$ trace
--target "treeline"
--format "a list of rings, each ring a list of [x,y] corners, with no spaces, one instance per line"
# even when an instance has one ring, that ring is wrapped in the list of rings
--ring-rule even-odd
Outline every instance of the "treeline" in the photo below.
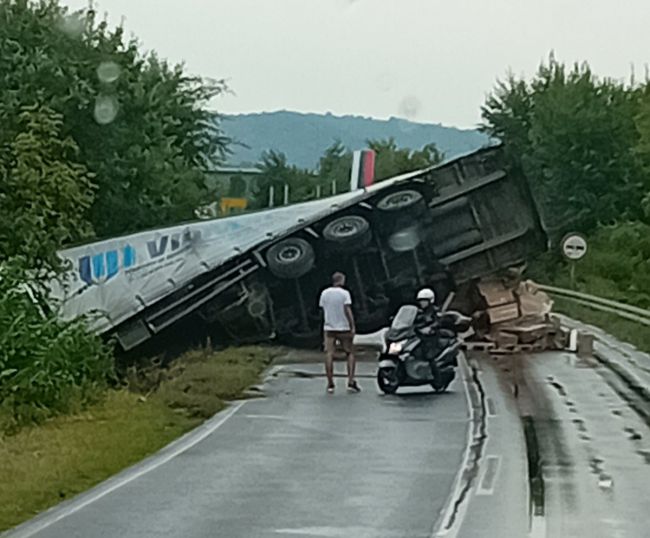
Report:
[[[228,146],[215,114],[205,108],[208,101],[226,90],[224,82],[204,80],[187,74],[182,66],[170,65],[152,53],[142,54],[136,39],[127,39],[122,27],[112,29],[90,8],[72,14],[54,0],[0,0],[0,230],[0,431],[65,411],[96,396],[113,377],[109,351],[97,337],[87,334],[82,320],[65,324],[58,319],[56,306],[45,300],[48,281],[66,270],[55,252],[65,245],[98,237],[108,237],[192,218],[195,208],[209,198],[203,171],[222,161]]]
[[[586,63],[567,66],[550,57],[530,80],[509,76],[498,84],[483,106],[484,131],[505,143],[512,166],[523,170],[530,181],[555,247],[564,233],[571,231],[583,232],[591,238],[592,247],[588,257],[577,265],[581,286],[592,292],[650,307],[650,80],[621,81],[597,77]],[[552,253],[541,260],[536,267],[541,276],[566,284],[565,272],[556,247]]]
[[[263,153],[257,166],[262,172],[253,189],[251,203],[251,207],[257,209],[268,207],[270,202],[269,196],[271,185],[274,198],[273,205],[283,204],[285,184],[289,189],[289,201],[293,203],[314,200],[318,195],[322,196],[349,191],[352,162],[352,151],[337,140],[331,146],[326,149],[319,161],[318,169],[313,171],[289,164],[287,157],[284,153],[271,150]],[[437,164],[442,161],[443,155],[434,144],[429,144],[420,149],[400,148],[392,137],[384,140],[367,140],[367,148],[374,150],[376,155],[375,170],[375,181],[381,181],[405,172],[421,169]],[[230,191],[230,195],[239,195],[238,188]]]

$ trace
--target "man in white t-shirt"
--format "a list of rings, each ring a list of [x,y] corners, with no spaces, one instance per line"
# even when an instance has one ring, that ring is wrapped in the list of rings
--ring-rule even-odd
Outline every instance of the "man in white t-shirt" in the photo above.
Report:
[[[333,361],[337,341],[340,343],[347,357],[348,371],[348,391],[360,392],[360,388],[355,379],[355,357],[353,351],[353,340],[355,332],[355,324],[351,306],[352,302],[350,292],[344,289],[345,281],[344,273],[336,272],[332,277],[332,285],[321,293],[319,304],[323,311],[324,321],[324,342],[326,354],[326,374],[328,383],[327,388],[328,393],[334,393],[334,372]]]

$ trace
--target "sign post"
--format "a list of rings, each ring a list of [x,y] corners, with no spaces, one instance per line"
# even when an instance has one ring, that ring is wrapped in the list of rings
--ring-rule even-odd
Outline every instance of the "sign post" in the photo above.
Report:
[[[578,233],[569,233],[562,239],[561,246],[563,255],[569,260],[570,266],[570,276],[571,288],[575,290],[575,268],[577,260],[581,259],[586,255],[588,248],[587,242],[585,237]]]

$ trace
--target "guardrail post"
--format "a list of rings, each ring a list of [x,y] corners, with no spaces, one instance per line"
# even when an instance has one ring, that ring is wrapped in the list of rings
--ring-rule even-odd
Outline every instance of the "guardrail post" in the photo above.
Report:
[[[594,335],[583,331],[578,331],[577,338],[577,344],[576,355],[580,358],[593,358],[594,342]]]

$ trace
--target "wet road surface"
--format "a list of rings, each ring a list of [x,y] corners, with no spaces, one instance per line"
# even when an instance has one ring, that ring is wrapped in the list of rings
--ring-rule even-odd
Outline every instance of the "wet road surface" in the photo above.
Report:
[[[608,347],[596,346],[602,358],[578,359],[571,353],[545,353],[527,356],[474,356],[462,364],[449,394],[436,395],[428,389],[406,389],[398,396],[381,396],[375,387],[373,362],[359,363],[363,394],[345,393],[345,379],[339,377],[336,395],[326,395],[320,364],[301,364],[298,359],[312,360],[306,353],[289,352],[288,362],[264,384],[265,398],[239,403],[141,465],[28,523],[7,536],[14,538],[113,537],[218,537],[493,538],[593,538],[640,538],[650,535],[647,531],[647,485],[650,481],[650,399],[646,398],[650,357],[608,340]]]
[[[378,395],[372,375],[376,369],[374,363],[360,363],[362,394],[345,393],[345,379],[338,379],[337,393],[326,395],[324,378],[292,374],[292,370],[320,374],[321,365],[292,365],[276,374],[263,389],[267,398],[251,400],[231,411],[224,423],[198,443],[151,470],[93,499],[93,491],[18,529],[14,536],[46,538],[97,537],[182,537],[271,538],[292,537],[429,538],[453,488],[467,442],[468,408],[462,381],[456,380],[447,394],[436,395],[429,389],[404,389],[404,394],[390,397]]]
[[[647,514],[650,504],[647,493],[650,480],[650,425],[630,404],[611,370],[595,359],[579,359],[569,353],[547,353],[534,356],[495,360],[510,376],[516,369],[519,388],[517,400],[529,434],[528,441],[537,446],[529,446],[529,465],[537,476],[531,490],[535,495],[529,534],[532,538],[553,537],[574,538],[639,538],[650,535]]]
[[[650,482],[650,462],[647,457],[650,452],[650,430],[613,387],[603,381],[604,368],[593,361],[577,361],[573,356],[560,354],[537,362],[531,361],[537,383],[545,383],[553,389],[536,419],[539,437],[542,441],[543,472],[546,489],[546,536],[587,536],[595,538],[634,537],[649,536],[647,512],[650,507],[650,500],[647,493]]]

